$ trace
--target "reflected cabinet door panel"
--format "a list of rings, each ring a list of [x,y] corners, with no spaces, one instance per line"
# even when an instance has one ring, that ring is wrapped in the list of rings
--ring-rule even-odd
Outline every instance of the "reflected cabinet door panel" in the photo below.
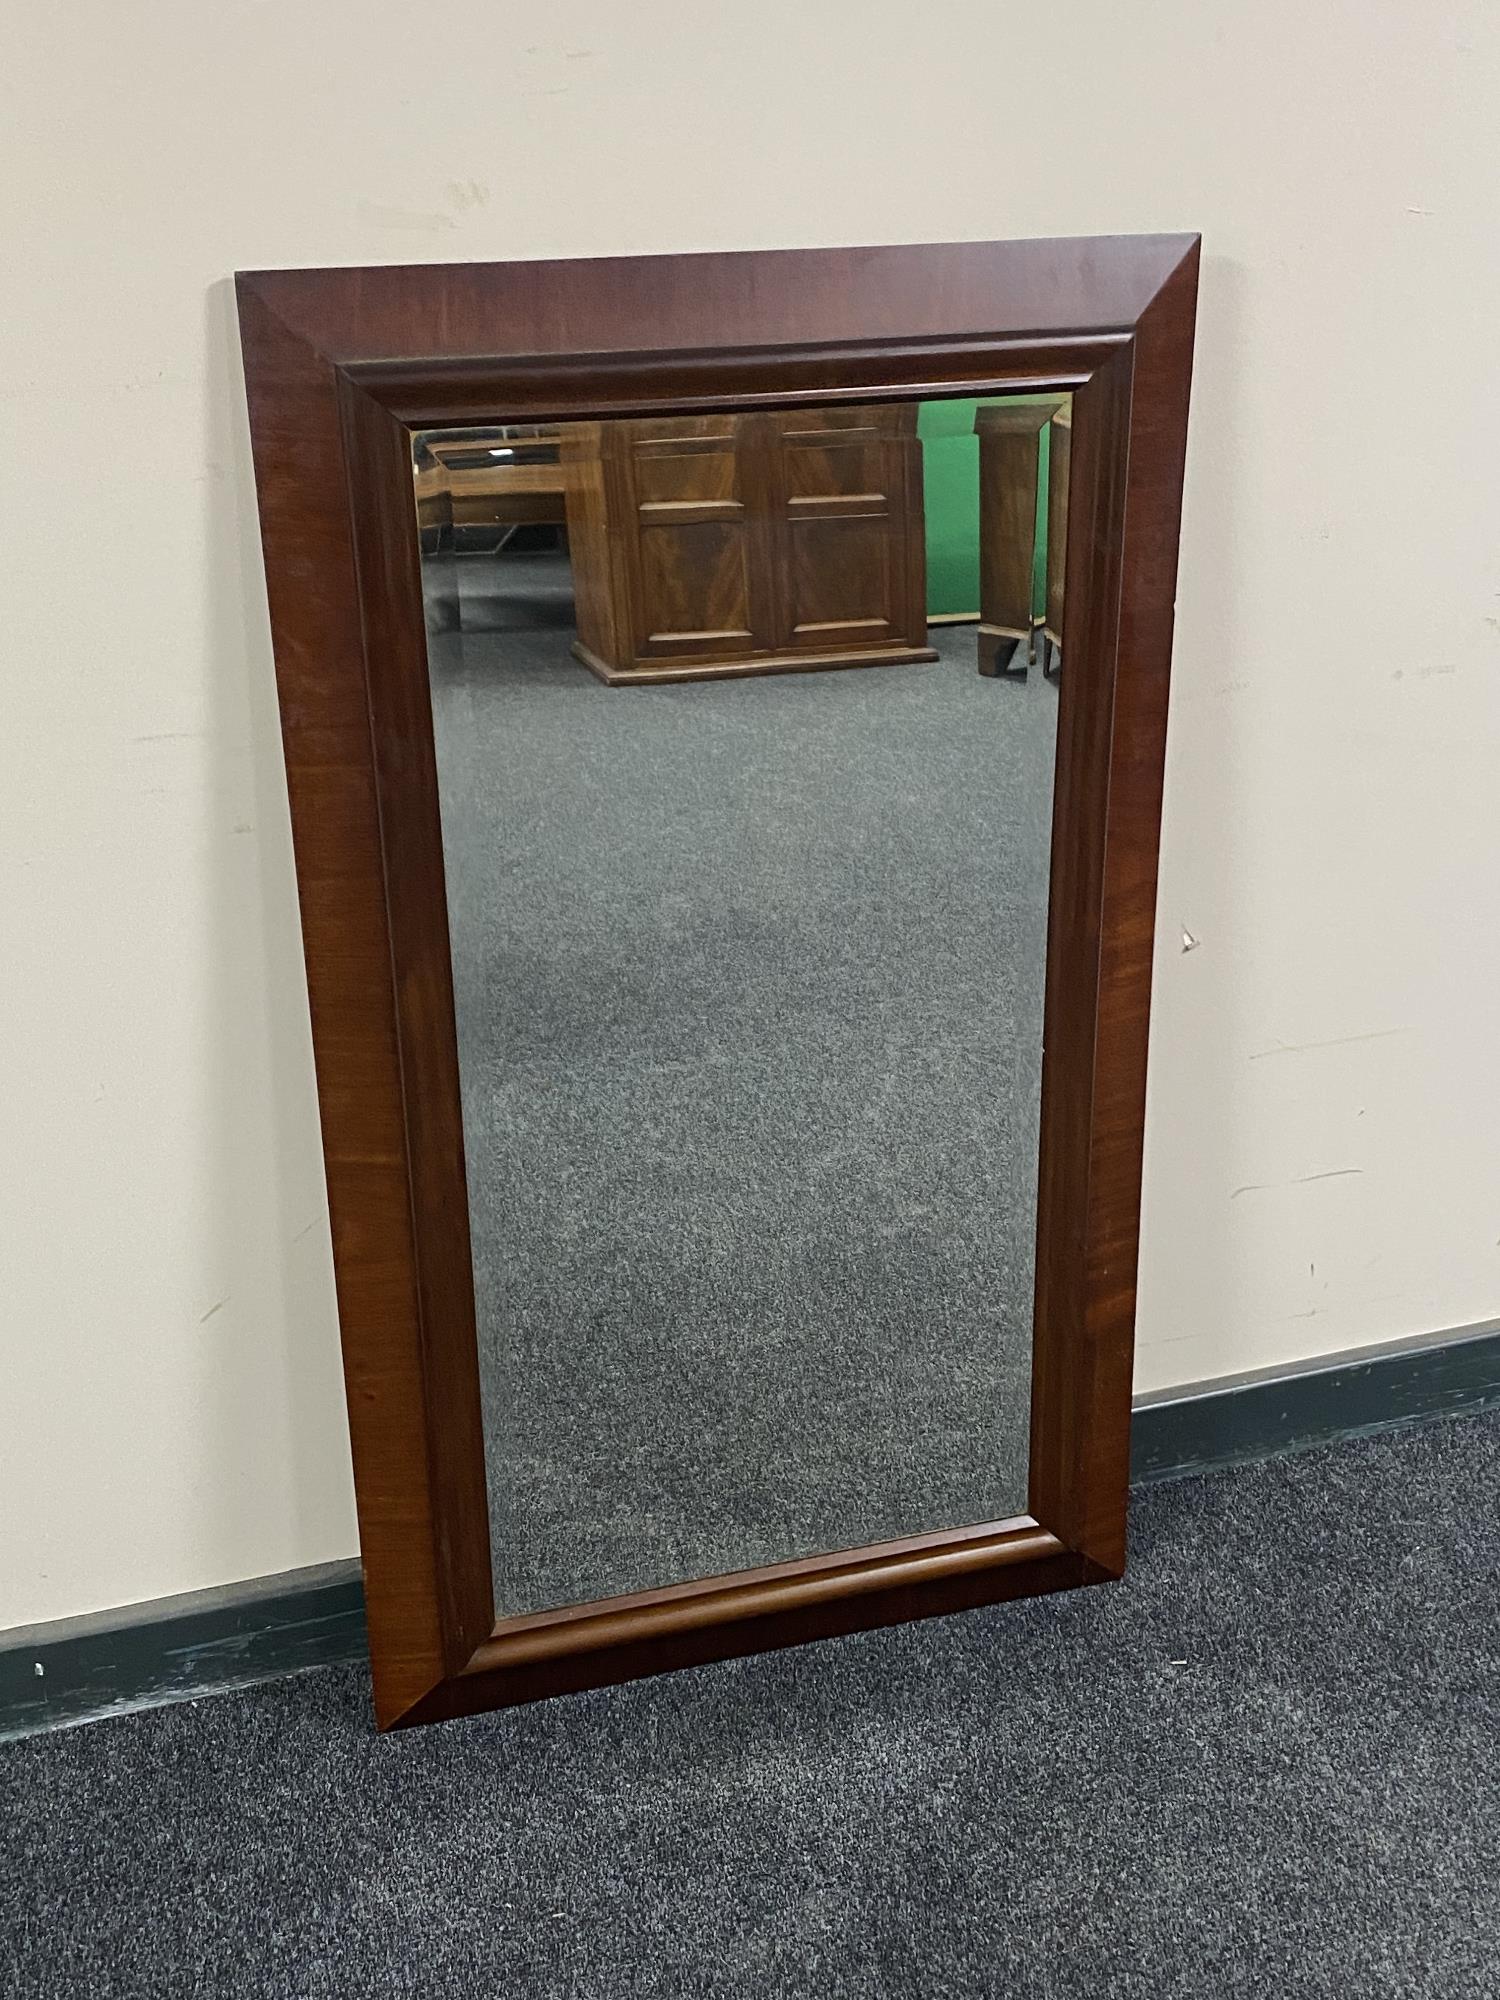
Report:
[[[1161,765],[1197,260],[1195,239],[1147,239],[427,270],[257,274],[241,281],[242,321],[302,899],[379,1723],[418,1722],[1117,1575],[1124,1562],[1134,1278]]]
[[[784,533],[778,575],[785,580],[782,646],[818,649],[926,643],[925,578],[920,448],[915,435],[916,405],[783,414],[767,420],[774,434],[775,506]]]
[[[626,546],[634,558],[631,578],[637,658],[742,654],[755,649],[758,634],[752,607],[752,580],[759,569],[750,547],[756,524],[746,502],[737,420],[688,418],[607,427],[607,454],[619,478],[623,518],[636,524]]]

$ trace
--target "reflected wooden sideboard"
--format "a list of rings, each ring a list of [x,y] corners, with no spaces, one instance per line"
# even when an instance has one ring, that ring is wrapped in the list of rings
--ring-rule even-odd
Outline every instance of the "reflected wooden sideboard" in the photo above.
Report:
[[[577,656],[607,683],[674,680],[827,667],[926,662],[938,657],[927,643],[922,472],[914,403],[784,412],[653,418],[571,425],[561,442],[577,609]]]

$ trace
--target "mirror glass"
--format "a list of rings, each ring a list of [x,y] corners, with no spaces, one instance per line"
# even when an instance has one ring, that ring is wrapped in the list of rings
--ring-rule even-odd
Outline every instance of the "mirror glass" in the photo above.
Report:
[[[497,1605],[502,1617],[1012,1516],[1026,1509],[1043,1009],[1071,409],[1058,395],[696,415],[414,434],[413,454],[454,978]]]

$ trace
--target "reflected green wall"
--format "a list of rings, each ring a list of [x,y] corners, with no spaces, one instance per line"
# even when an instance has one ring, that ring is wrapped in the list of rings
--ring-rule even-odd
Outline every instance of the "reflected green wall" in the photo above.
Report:
[[[973,430],[978,399],[948,399],[920,404],[917,430],[923,446],[924,499],[926,519],[927,615],[977,614],[979,606],[979,546],[978,439]],[[1046,542],[1049,429],[1044,428],[1039,443],[1038,517],[1032,588],[1033,614],[1040,617],[1045,604]],[[1045,399],[1035,396],[983,398],[986,406],[1001,403],[1031,404]]]

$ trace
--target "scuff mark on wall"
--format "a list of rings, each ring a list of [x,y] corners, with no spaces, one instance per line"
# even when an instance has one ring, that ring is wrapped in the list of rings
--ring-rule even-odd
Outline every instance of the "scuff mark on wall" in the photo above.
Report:
[[[445,213],[416,211],[374,203],[362,199],[355,204],[356,217],[359,221],[373,226],[431,233],[456,227],[456,217]]]
[[[1391,1038],[1409,1032],[1405,1027],[1385,1030],[1365,1032],[1296,1044],[1279,1043],[1268,1049],[1252,1052],[1248,1059],[1252,1061],[1262,1060],[1268,1057],[1337,1047],[1355,1043]]]
[[[1328,1170],[1296,1177],[1283,1182],[1271,1183],[1243,1184],[1233,1189],[1229,1198],[1231,1201],[1248,1192],[1267,1191],[1276,1188],[1295,1186],[1337,1178],[1361,1176],[1365,1169],[1352,1168]]]

